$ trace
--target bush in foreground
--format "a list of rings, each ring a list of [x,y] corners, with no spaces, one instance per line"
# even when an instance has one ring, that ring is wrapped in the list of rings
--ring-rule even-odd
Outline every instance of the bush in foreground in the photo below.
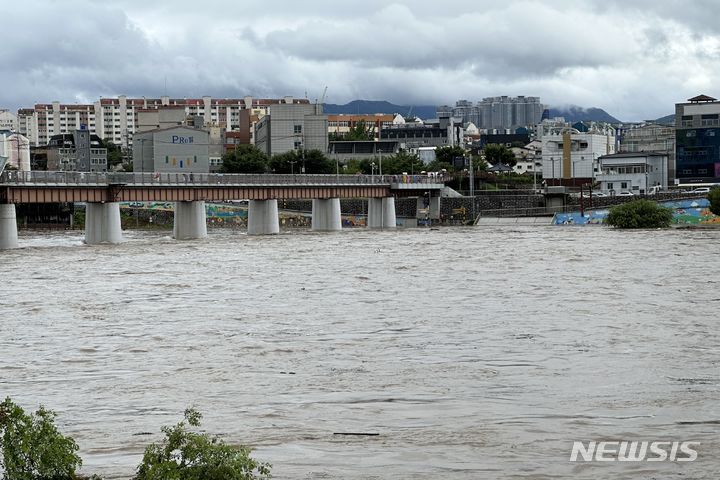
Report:
[[[608,216],[606,220],[607,224],[618,228],[629,229],[662,228],[666,228],[670,226],[673,216],[672,210],[649,200],[635,200],[611,208]]]
[[[708,200],[710,201],[710,205],[709,210],[714,214],[720,216],[720,187],[716,187],[711,190],[708,195]]]
[[[72,438],[66,437],[59,433],[54,424],[55,413],[41,406],[34,414],[26,414],[22,408],[7,398],[0,404],[0,470],[4,470],[4,480],[69,480],[76,479],[76,471],[81,465],[81,458],[76,454],[78,446]]]
[[[165,438],[161,443],[147,446],[142,461],[133,480],[257,480],[270,478],[270,465],[256,461],[250,457],[250,449],[246,447],[235,447],[227,445],[216,438],[210,438],[207,434],[188,431],[185,420],[171,427],[162,427]],[[200,425],[201,414],[193,409],[187,409],[184,418],[192,428]]]

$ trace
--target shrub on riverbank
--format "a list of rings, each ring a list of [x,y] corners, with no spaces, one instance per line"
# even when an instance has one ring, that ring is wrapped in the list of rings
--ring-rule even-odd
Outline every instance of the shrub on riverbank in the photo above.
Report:
[[[55,413],[41,406],[34,414],[26,414],[22,408],[7,398],[0,405],[0,470],[4,470],[4,480],[73,480],[77,478],[75,471],[83,464],[77,453],[78,446],[72,438],[61,435],[54,424]]]
[[[265,480],[270,478],[270,465],[250,458],[250,448],[242,446],[235,447],[205,433],[196,433],[188,430],[188,426],[197,428],[200,424],[201,414],[193,409],[187,409],[185,413],[185,420],[171,427],[162,427],[165,439],[161,442],[147,447],[134,480]],[[78,446],[72,438],[63,436],[54,425],[55,413],[41,406],[34,414],[26,414],[22,408],[7,398],[0,405],[0,479],[5,480],[101,480],[99,476],[85,477],[75,474],[82,464],[82,460],[77,454]]]
[[[708,195],[708,199],[710,203],[710,211],[714,214],[720,216],[720,187],[715,187],[710,191]]]
[[[658,228],[666,228],[670,226],[673,216],[672,210],[649,200],[636,200],[611,208],[606,221],[607,224],[618,228],[629,229]]]
[[[212,438],[207,434],[188,431],[187,426],[196,427],[200,425],[201,414],[193,409],[187,409],[185,413],[185,420],[171,427],[163,427],[162,430],[166,437],[161,443],[148,445],[134,480],[164,480],[168,479],[187,480],[258,480],[270,478],[270,464],[259,462],[250,457],[250,449],[244,446],[236,447],[227,445],[217,438]]]

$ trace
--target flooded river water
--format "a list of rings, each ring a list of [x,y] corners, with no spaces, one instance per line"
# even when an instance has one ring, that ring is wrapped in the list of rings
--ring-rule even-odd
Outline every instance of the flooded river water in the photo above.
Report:
[[[720,230],[619,232],[603,228],[536,227],[382,231],[351,230],[335,234],[287,233],[274,237],[251,237],[231,231],[213,231],[207,240],[177,243],[162,233],[126,232],[127,243],[117,246],[84,247],[80,233],[26,233],[20,240],[23,249],[0,252],[0,392],[31,410],[41,403],[58,412],[58,424],[80,444],[85,472],[129,479],[147,443],[158,439],[160,426],[178,422],[185,407],[195,406],[204,413],[204,428],[231,443],[252,445],[256,458],[273,463],[273,475],[278,479],[719,478],[720,451]],[[700,441],[696,462],[570,463],[573,441]],[[378,433],[374,437],[333,435],[348,432]]]

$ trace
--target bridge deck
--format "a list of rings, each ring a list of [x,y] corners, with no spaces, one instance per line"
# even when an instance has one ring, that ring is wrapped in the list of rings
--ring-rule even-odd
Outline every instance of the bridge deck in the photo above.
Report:
[[[111,201],[193,201],[202,200],[215,201],[248,199],[253,200],[282,199],[344,198],[351,198],[424,195],[428,192],[438,193],[445,185],[436,179],[424,176],[394,175],[326,175],[222,174],[140,173],[36,172],[4,172],[0,178],[0,202],[7,203],[106,202]]]

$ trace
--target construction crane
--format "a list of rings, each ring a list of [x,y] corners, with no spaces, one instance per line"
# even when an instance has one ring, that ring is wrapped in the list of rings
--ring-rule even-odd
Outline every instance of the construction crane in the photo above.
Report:
[[[321,105],[324,104],[325,99],[328,88],[329,87],[325,86],[324,90],[319,102]]]

